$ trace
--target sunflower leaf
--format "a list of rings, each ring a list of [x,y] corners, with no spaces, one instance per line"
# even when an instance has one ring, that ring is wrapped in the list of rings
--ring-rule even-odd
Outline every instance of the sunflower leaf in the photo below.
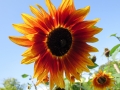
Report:
[[[88,82],[85,82],[81,85],[84,87],[86,88],[81,90],[92,90],[91,83],[91,78]]]
[[[69,90],[70,88],[70,84],[69,80],[65,78],[65,90]]]
[[[120,41],[120,37],[116,37],[119,41]]]
[[[117,44],[117,45],[113,47],[110,51],[110,56],[112,56],[112,55],[120,46],[120,44]],[[118,51],[119,53],[119,50]]]
[[[120,73],[117,73],[112,75],[114,76],[117,83],[120,83]]]
[[[30,75],[24,74],[20,76],[22,76],[22,78],[25,78],[29,76]]]
[[[80,90],[80,88],[83,90],[87,90],[81,85],[82,83],[80,85],[80,82],[76,82],[72,85],[71,89],[74,90]]]
[[[116,35],[117,33],[113,34],[111,34],[110,37],[112,36],[116,37]]]
[[[112,75],[115,76],[113,77],[120,78],[120,74],[118,73]]]
[[[90,69],[92,69],[97,67],[98,66],[95,62],[94,65],[95,66],[86,66]]]

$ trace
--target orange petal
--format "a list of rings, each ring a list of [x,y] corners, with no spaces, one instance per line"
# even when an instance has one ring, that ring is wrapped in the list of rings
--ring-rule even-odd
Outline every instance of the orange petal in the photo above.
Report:
[[[48,69],[48,71],[50,66],[46,66],[46,65],[51,58],[50,54],[48,53],[50,52],[45,52],[43,56],[42,54],[41,57],[38,61],[35,62],[34,71],[34,77],[38,77],[40,73],[41,74],[44,70],[44,69]]]
[[[76,68],[80,71],[79,74],[81,71],[85,71],[89,72],[89,68],[88,70],[87,65],[89,65],[94,66],[93,62],[90,60],[89,60],[87,56],[85,56],[81,55],[80,51],[78,54],[78,51],[72,50],[72,55],[71,52],[68,56],[68,59],[70,59],[71,63],[76,66]]]
[[[39,60],[35,61],[34,68],[34,77],[33,75],[34,78],[40,76],[38,75],[44,71],[43,65],[44,67],[43,63],[42,66],[39,66],[40,61],[41,59],[39,57]],[[39,73],[38,71],[39,69]]]
[[[44,21],[49,30],[50,31],[54,29],[55,28],[54,24],[53,19],[52,17],[47,17],[49,18],[45,18]]]
[[[37,80],[38,78],[38,82],[36,84],[37,86],[40,82],[41,84],[41,82],[44,78],[44,77],[48,75],[48,70],[44,70],[38,77]],[[39,71],[38,70],[38,72],[39,72]]]
[[[91,37],[94,36],[96,34],[102,31],[102,28],[84,28],[79,30],[75,30],[75,31],[73,31],[73,36],[75,36],[76,38],[78,37],[79,38],[79,37],[86,37],[87,38],[87,37]],[[76,37],[76,36],[78,36]]]
[[[95,20],[83,21],[78,23],[74,25],[73,26],[71,29],[72,30],[80,30],[81,29],[93,27],[99,20],[100,19],[93,19]]]
[[[69,0],[62,0],[62,2],[58,9],[60,9],[60,11],[63,11],[67,6],[69,2]],[[70,0],[70,1],[71,1],[72,0]]]
[[[83,8],[77,10],[73,12],[70,19],[73,20],[79,19],[79,21],[84,19],[87,14],[88,14],[90,10],[90,6],[85,6],[87,7]]]
[[[90,6],[87,6],[87,7],[80,9],[74,11],[70,16],[68,21],[67,22],[66,26],[68,26],[74,24],[76,23],[74,22],[79,22],[83,20],[84,20],[84,19],[89,12],[90,10]]]
[[[57,77],[58,75],[58,81],[61,83],[58,84],[60,88],[64,88],[65,86],[64,80],[62,79],[64,79],[63,74],[63,72],[62,71],[58,71]]]
[[[59,59],[55,58],[57,57],[49,59],[48,63],[49,64],[45,66],[50,66],[50,70],[49,68],[51,77],[54,77],[53,80],[56,85],[57,83],[57,86],[61,87],[59,88],[64,88],[63,74],[63,71],[59,71],[59,66],[57,61]]]
[[[23,34],[27,34],[36,33],[36,31],[31,27],[26,24],[13,24],[13,27],[19,32]]]
[[[81,56],[86,56],[86,57],[90,56],[89,51],[85,49],[86,47],[85,48],[84,44],[82,46],[82,43],[83,43],[85,42],[79,42],[77,41],[78,42],[73,42],[73,46],[70,48],[72,48],[70,52],[73,50],[77,51],[76,52],[81,54]]]
[[[54,17],[56,12],[56,8],[55,7],[51,2],[50,0],[46,0],[46,4],[52,17]]]
[[[9,39],[16,44],[21,45],[19,46],[29,47],[34,44],[32,43],[34,42],[29,41],[25,36],[17,37],[13,36],[9,36]]]
[[[40,20],[43,19],[42,16],[41,12],[32,6],[30,6],[30,9],[33,14],[37,16]]]
[[[87,42],[92,42],[93,43],[98,41],[98,39],[94,37],[89,37],[91,38],[81,38],[82,41]]]
[[[78,75],[76,70],[76,66],[74,66],[70,61],[72,60],[70,60],[66,57],[65,56],[63,62],[64,60],[64,64],[66,68],[71,74],[71,75],[75,76],[75,77],[78,81],[80,79],[79,75]]]
[[[74,42],[74,44],[73,48],[78,51],[78,50],[82,52],[81,53],[83,52],[83,56],[85,53],[85,55],[89,53],[87,52],[98,52],[98,49],[92,46],[91,46],[84,42],[76,41],[78,42]]]
[[[40,48],[45,46],[44,43],[34,43],[33,45],[22,54],[22,56],[29,57],[34,57],[38,55],[39,54],[43,53],[43,49],[45,53],[46,49],[44,48]]]
[[[34,34],[30,34],[25,36],[31,41],[36,42],[43,42],[45,40],[46,36],[42,34],[38,33]]]
[[[22,18],[26,24],[31,26],[32,27],[39,27],[40,26],[37,22],[36,18],[34,18],[34,17],[27,14],[22,14]]]
[[[54,86],[54,83],[53,78],[55,77],[50,76],[50,90],[52,90]]]
[[[65,74],[67,79],[72,82],[71,79],[69,71],[65,68]]]
[[[59,73],[58,74],[54,74],[53,76],[52,74],[49,74],[52,75],[51,77],[55,77],[53,79],[54,82],[58,87],[63,88],[65,87],[64,80],[63,80],[63,77],[61,77],[61,75],[59,75]],[[59,71],[58,71],[59,72]]]
[[[74,6],[73,0],[62,0],[62,2],[58,9],[59,10],[62,12],[64,10],[69,7],[73,7],[71,9],[71,11],[75,9]]]
[[[42,31],[46,34],[50,33],[49,32],[49,29],[47,25],[46,24],[45,19],[43,23],[43,19],[42,21],[38,20],[37,19],[37,23],[39,23],[39,26],[33,28],[38,32]],[[48,21],[48,23],[49,23],[49,22]]]
[[[69,8],[64,9],[61,13],[60,11],[58,12],[59,18],[58,16],[59,20],[59,24],[62,26],[64,26],[67,22],[69,19],[71,12],[71,8],[67,7]]]
[[[35,57],[26,57],[22,59],[21,64],[29,64],[34,62],[39,59],[40,56],[39,55]]]
[[[27,57],[35,57],[37,55],[35,55],[31,52],[32,46],[26,50],[22,55],[22,56]]]
[[[42,14],[43,18],[45,18],[49,16],[49,15],[41,6],[37,4],[37,6],[40,10]]]

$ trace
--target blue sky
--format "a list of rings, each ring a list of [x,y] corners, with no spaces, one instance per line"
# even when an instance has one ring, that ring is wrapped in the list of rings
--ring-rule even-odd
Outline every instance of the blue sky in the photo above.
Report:
[[[29,7],[30,5],[35,6],[36,4],[40,4],[47,12],[47,8],[45,4],[45,0],[0,0],[0,29],[1,33],[0,38],[1,43],[0,46],[0,86],[2,86],[1,82],[2,83],[4,79],[11,77],[17,78],[21,83],[25,83],[29,80],[27,79],[22,79],[21,76],[22,74],[26,73],[30,75],[33,75],[33,64],[27,65],[20,64],[22,58],[21,54],[26,50],[26,48],[19,46],[11,42],[8,38],[8,36],[20,36],[21,34],[16,31],[15,30],[12,26],[13,23],[22,23],[23,21],[21,17],[21,13],[25,13],[33,15],[31,14]],[[95,53],[92,53],[92,55],[96,55],[97,57],[97,62],[100,66],[101,65],[107,62],[107,59],[101,56],[103,53],[104,48],[107,47],[111,49],[113,46],[119,43],[119,41],[113,37],[109,38],[110,35],[114,33],[118,33],[118,36],[120,36],[120,1],[118,0],[103,0],[105,1],[97,0],[74,0],[75,2],[76,9],[78,9],[87,6],[88,4],[91,8],[90,12],[86,18],[86,20],[91,20],[96,18],[100,18],[100,20],[96,25],[103,28],[103,31],[97,35],[96,36],[98,39],[99,37],[99,42],[91,44],[99,49],[99,52]],[[61,2],[61,0],[51,0],[54,4],[57,8]]]

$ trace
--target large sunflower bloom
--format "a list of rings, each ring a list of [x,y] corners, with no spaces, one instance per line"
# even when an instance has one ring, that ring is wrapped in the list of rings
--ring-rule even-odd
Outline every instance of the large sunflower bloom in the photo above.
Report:
[[[39,9],[37,9],[30,5],[30,9],[35,16],[35,17],[31,16],[27,14],[22,14],[22,17],[24,21],[24,23],[20,24],[13,24],[14,28],[19,32],[23,34],[23,36],[19,37],[9,36],[11,37],[9,37],[11,41],[17,44],[29,48],[21,55],[24,57],[21,63],[24,64],[29,64],[35,62],[34,67],[34,77],[36,77],[38,81],[37,84],[41,83],[48,75],[49,73],[50,77],[49,76],[50,84],[50,89],[52,89],[55,83],[59,88],[64,88],[64,73],[67,78],[71,81],[71,76],[74,76],[77,80],[78,78],[79,81],[80,77],[78,73],[80,73],[83,71],[89,71],[89,70],[86,65],[92,66],[94,65],[90,59],[89,61],[89,52],[94,52],[98,51],[97,49],[87,44],[87,42],[95,42],[99,40],[93,36],[98,33],[103,29],[94,26],[98,21],[99,19],[84,21],[85,16],[87,15],[90,9],[90,7],[88,6],[84,8],[76,10],[74,6],[73,0],[62,0],[62,2],[60,6],[59,6],[57,10],[53,4],[52,4],[50,0],[45,0],[49,11],[49,15],[40,5],[37,5]]]
[[[105,70],[104,72],[102,71],[98,71],[100,72],[96,73],[92,80],[92,85],[94,88],[94,90],[106,90],[106,88],[112,88],[114,86],[114,82],[115,82],[113,79],[113,78],[110,73],[105,73]]]

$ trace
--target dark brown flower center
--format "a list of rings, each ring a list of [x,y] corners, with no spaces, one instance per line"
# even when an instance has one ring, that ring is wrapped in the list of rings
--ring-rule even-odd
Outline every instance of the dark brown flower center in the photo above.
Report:
[[[48,37],[47,38],[47,45],[53,55],[60,56],[62,56],[67,53],[71,46],[72,42],[72,38],[71,33],[67,30],[69,29],[67,29],[60,27],[58,28],[57,28],[49,33]]]
[[[54,90],[66,90],[64,89],[60,89],[62,88],[58,87]]]
[[[104,84],[106,82],[106,78],[102,76],[97,79],[100,84]]]

